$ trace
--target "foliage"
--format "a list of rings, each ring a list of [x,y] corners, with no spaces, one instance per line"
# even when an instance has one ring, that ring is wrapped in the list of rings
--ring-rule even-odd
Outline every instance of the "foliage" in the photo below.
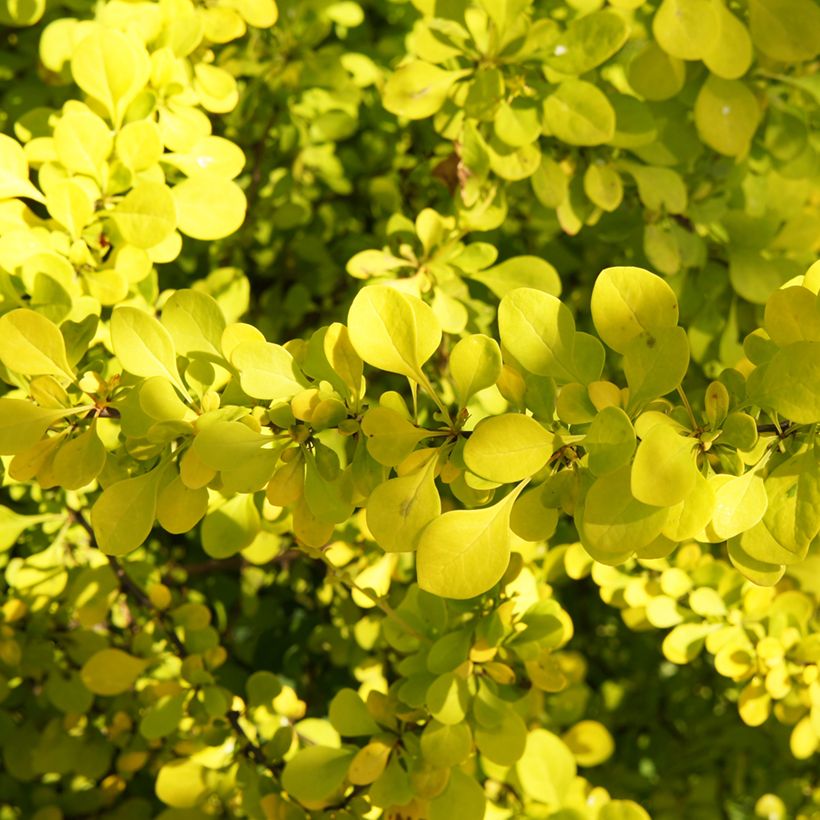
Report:
[[[5,2],[4,96],[0,151],[0,452],[2,456],[0,659],[0,817],[178,818],[558,818],[817,817],[816,754],[820,745],[820,584],[820,291],[817,122],[820,13],[811,0],[608,0],[419,0],[396,2],[229,0],[195,6],[185,0],[49,4]]]

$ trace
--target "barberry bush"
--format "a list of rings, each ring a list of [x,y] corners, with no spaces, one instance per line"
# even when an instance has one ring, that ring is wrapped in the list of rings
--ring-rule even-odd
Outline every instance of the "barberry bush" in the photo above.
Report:
[[[820,262],[820,7],[812,0],[148,0],[2,0],[0,131],[0,592],[0,820],[252,818],[256,820],[507,820],[820,818]]]

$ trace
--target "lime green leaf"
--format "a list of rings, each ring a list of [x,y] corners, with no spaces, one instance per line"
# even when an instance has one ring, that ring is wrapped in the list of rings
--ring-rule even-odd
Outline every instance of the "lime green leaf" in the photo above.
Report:
[[[362,430],[367,438],[367,450],[376,461],[386,466],[395,466],[401,463],[415,448],[420,441],[428,437],[428,432],[415,426],[395,411],[385,407],[376,407],[367,411],[362,421]]]
[[[749,21],[752,39],[756,47],[768,57],[776,61],[791,63],[814,58],[820,49],[820,8],[811,0],[749,0]]]
[[[782,347],[800,341],[820,342],[820,312],[816,294],[804,287],[786,287],[775,291],[770,295],[766,303],[764,318],[765,330],[776,345]]]
[[[750,529],[762,518],[767,509],[768,499],[763,478],[754,471],[749,471],[740,477],[731,477],[717,487],[715,495],[715,507],[712,519],[712,529],[722,539],[728,539]]]
[[[198,805],[210,791],[205,779],[206,769],[192,759],[184,758],[172,760],[164,764],[158,771],[154,787],[157,796],[163,803],[176,809],[190,809]]]
[[[345,781],[349,766],[355,754],[355,750],[330,748],[321,746],[312,746],[300,750],[288,761],[282,774],[282,785],[293,798],[308,806],[320,806],[333,797],[341,788]]]
[[[120,306],[113,311],[110,324],[111,341],[113,350],[125,370],[135,375],[144,377],[161,376],[171,380],[187,397],[187,392],[180,378],[176,363],[176,354],[173,341],[168,331],[156,318],[141,310],[127,306]]]
[[[719,0],[663,0],[653,19],[652,29],[656,39],[661,48],[673,57],[684,60],[698,60],[711,51],[719,36],[720,28],[720,17],[718,11],[720,4]]]
[[[633,339],[626,348],[623,365],[629,387],[629,408],[636,408],[651,400],[667,394],[679,386],[688,369],[690,352],[687,334],[683,328],[674,327],[655,331],[654,335],[647,332]]]
[[[560,73],[578,75],[584,74],[603,63],[621,49],[629,35],[629,27],[622,16],[610,10],[600,10],[576,18],[571,21],[566,31],[551,47],[551,53],[545,63]]]
[[[650,101],[660,101],[673,98],[680,92],[684,85],[686,77],[686,68],[684,62],[668,54],[653,40],[645,45],[643,49],[637,52],[630,62],[628,68],[628,78],[631,88],[644,99]]]
[[[522,757],[525,751],[527,740],[527,727],[523,720],[510,706],[505,704],[500,710],[500,720],[489,725],[476,725],[475,735],[476,745],[483,756],[494,763],[501,766],[512,766]]]
[[[110,129],[102,119],[90,111],[69,111],[61,117],[54,130],[54,147],[60,162],[69,170],[99,180],[102,168],[111,152],[114,142]]]
[[[615,750],[615,743],[608,729],[598,721],[588,720],[583,720],[574,725],[561,738],[572,752],[579,765],[586,767],[599,765],[609,759]]]
[[[251,544],[261,529],[260,517],[251,494],[241,494],[233,497],[217,508],[208,513],[203,522],[201,530],[202,549],[210,556],[216,558],[227,558],[241,551]]]
[[[415,550],[422,532],[427,525],[441,514],[441,500],[434,481],[436,458],[432,457],[423,468],[411,474],[392,479],[378,485],[371,494],[366,506],[366,519],[368,528],[379,545],[387,552],[399,552]]]
[[[432,309],[419,299],[384,285],[374,285],[363,288],[354,299],[348,315],[348,329],[353,347],[365,362],[380,369],[403,375],[418,382],[425,382],[421,367],[438,347],[441,340],[441,327]]]
[[[13,455],[24,451],[41,440],[50,425],[74,411],[54,410],[40,407],[27,400],[0,398],[0,454]]]
[[[738,80],[728,80],[712,75],[704,83],[695,102],[694,113],[696,126],[703,141],[719,153],[730,156],[740,156],[747,153],[761,117],[761,111],[757,99],[745,84]]]
[[[469,757],[473,749],[473,740],[469,725],[463,721],[451,725],[445,724],[433,719],[427,725],[421,735],[420,742],[421,750],[426,762],[435,767],[447,768],[460,764]]]
[[[469,706],[471,697],[466,680],[452,672],[447,672],[437,677],[428,689],[426,697],[426,704],[431,714],[438,722],[450,726],[458,725],[465,719]]]
[[[382,103],[387,110],[394,114],[412,119],[423,119],[433,115],[442,107],[452,86],[460,79],[468,75],[469,70],[447,71],[429,63],[417,60],[401,65],[389,78],[382,92]]]
[[[483,283],[498,297],[502,298],[513,289],[521,287],[533,288],[558,297],[561,291],[561,282],[557,272],[552,265],[539,257],[523,255],[511,258],[493,267],[468,274],[470,278]]]
[[[576,774],[576,763],[571,751],[561,739],[544,729],[535,729],[528,735],[524,754],[515,767],[518,778],[526,795],[548,806],[557,808],[563,804]]]
[[[591,307],[592,318],[599,336],[612,349],[623,354],[629,343],[645,331],[652,333],[662,329],[675,327],[678,320],[678,307],[676,295],[663,279],[641,268],[633,267],[612,267],[602,271],[596,279],[592,294]]]
[[[691,662],[701,652],[707,635],[716,628],[711,624],[701,623],[685,623],[674,627],[665,638],[662,645],[663,652],[667,659],[673,663],[682,665]]]
[[[478,510],[454,510],[445,513],[431,522],[422,533],[417,551],[417,570],[419,586],[424,590],[446,598],[467,599],[486,592],[501,578],[509,563],[510,543],[509,521],[512,505],[525,485],[521,484],[495,505]]]
[[[617,209],[623,198],[623,183],[617,170],[611,165],[595,162],[588,166],[583,179],[584,191],[589,199],[596,205],[606,211],[611,212]]]
[[[202,487],[194,489],[188,488],[177,475],[161,489],[157,497],[156,516],[158,522],[168,533],[177,534],[188,532],[206,515],[209,496],[206,488]]]
[[[715,492],[708,480],[696,471],[694,483],[683,501],[671,508],[663,529],[663,534],[674,541],[681,542],[694,538],[704,529],[711,520],[714,512],[715,502]]]
[[[766,368],[763,378],[763,388],[765,392],[765,401],[784,417],[799,424],[811,424],[820,421],[820,341],[799,341],[788,345],[777,352]]]
[[[631,491],[634,497],[645,504],[663,507],[671,507],[683,501],[691,490],[696,480],[697,471],[695,466],[694,449],[695,441],[690,437],[682,436],[666,424],[658,424],[651,428],[638,446],[631,472]]]
[[[23,147],[13,138],[4,134],[0,134],[0,201],[17,197],[32,199],[41,203],[45,201],[39,190],[30,182],[28,164]]]
[[[667,509],[645,504],[637,500],[630,491],[631,467],[628,465],[597,479],[587,493],[582,510],[576,510],[576,518],[582,543],[596,560],[609,564],[620,563],[637,550],[653,541],[661,532],[667,517]]]
[[[370,736],[378,732],[379,728],[359,695],[354,689],[344,688],[338,691],[331,701],[329,708],[329,719],[338,733],[344,737]]]
[[[99,650],[87,660],[80,671],[81,680],[90,691],[97,695],[110,696],[121,694],[130,690],[147,665],[147,661],[130,655],[118,649],[109,649]]]
[[[245,220],[247,201],[241,188],[233,181],[211,171],[202,171],[178,184],[172,190],[177,216],[177,227],[182,233],[195,239],[206,240],[220,239],[236,232]]]
[[[20,27],[32,26],[40,20],[46,9],[46,0],[6,0],[0,8],[0,21],[5,25]]]
[[[451,771],[450,778],[443,792],[430,801],[429,820],[451,820],[456,816],[464,820],[484,820],[487,800],[483,789],[476,779],[456,768]]]
[[[21,515],[5,506],[0,506],[0,553],[5,552],[15,545],[20,535],[28,528],[52,519],[50,515]]]
[[[49,185],[46,200],[46,205],[50,215],[65,228],[73,238],[79,238],[83,230],[92,220],[94,213],[94,198],[87,188],[76,180],[70,179]]]
[[[502,360],[501,351],[496,341],[482,334],[473,334],[460,339],[451,351],[449,361],[449,371],[461,406],[464,407],[472,396],[482,390],[495,384],[502,372]]]
[[[105,553],[111,555],[124,555],[142,545],[148,537],[154,524],[159,477],[162,471],[158,468],[140,476],[119,481],[107,487],[97,500],[91,510],[91,523],[99,548]]]
[[[74,380],[73,370],[67,360],[65,342],[59,328],[47,318],[32,310],[23,308],[10,311],[0,317],[0,359],[9,370],[29,376],[44,375],[54,375]]]
[[[564,81],[555,92],[548,96],[544,103],[544,115],[546,124],[552,134],[558,139],[571,145],[593,146],[607,143],[615,134],[615,113],[605,94],[596,86],[586,81],[574,79]]]
[[[136,120],[125,125],[117,134],[115,146],[117,156],[130,170],[139,171],[149,168],[158,162],[163,153],[163,148],[160,131],[156,123],[150,120]]]
[[[558,513],[556,509],[544,506],[542,488],[536,487],[522,493],[513,505],[510,521],[510,527],[516,535],[526,541],[536,542],[549,539],[555,531],[558,520]]]
[[[155,182],[142,182],[133,188],[113,212],[116,223],[126,242],[140,248],[150,248],[159,244],[170,236],[177,226],[177,214],[171,190],[168,186]]]
[[[635,450],[636,443],[634,427],[626,414],[620,407],[609,406],[602,409],[594,418],[582,443],[589,456],[588,464],[591,471],[598,476],[612,472],[629,463]]]
[[[113,28],[100,26],[75,45],[71,60],[71,70],[75,80],[82,90],[98,101],[106,108],[115,124],[119,126],[126,108],[142,89],[148,80],[150,72],[150,59],[143,45],[136,39],[128,36]]]
[[[254,398],[269,400],[279,400],[290,399],[309,386],[290,353],[283,346],[263,341],[245,341],[237,345],[230,353],[230,361],[239,372],[239,381],[243,391]]]
[[[537,375],[550,376],[561,382],[577,382],[573,352],[575,341],[575,322],[569,309],[557,297],[529,288],[518,288],[505,295],[501,301],[498,312],[499,330],[503,347],[527,370]]]
[[[710,49],[704,53],[702,59],[713,74],[724,79],[737,79],[745,74],[751,65],[753,57],[753,46],[748,29],[728,8],[724,3],[717,3],[717,10],[719,18],[719,35]]]
[[[510,413],[483,419],[474,429],[464,448],[464,461],[469,470],[490,481],[500,483],[517,482],[538,472],[548,461],[552,453],[552,434],[532,418],[521,414]]]
[[[56,453],[53,464],[54,477],[58,484],[67,490],[75,490],[85,486],[97,478],[105,465],[106,457],[106,450],[97,433],[97,423],[95,419],[88,429],[63,444]]]

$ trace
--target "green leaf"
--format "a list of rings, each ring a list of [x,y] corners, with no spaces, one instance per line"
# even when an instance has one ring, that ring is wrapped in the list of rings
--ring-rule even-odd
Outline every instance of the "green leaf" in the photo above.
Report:
[[[484,790],[474,777],[469,776],[456,768],[451,771],[450,778],[443,792],[430,801],[429,814],[429,820],[451,820],[455,817],[465,820],[484,820],[487,801]]]
[[[51,515],[21,515],[6,506],[0,506],[0,553],[5,552],[15,545],[21,534],[27,529],[40,523],[51,520]]]
[[[87,660],[80,671],[81,680],[86,687],[96,695],[109,696],[119,695],[130,690],[147,665],[147,661],[130,655],[118,649],[109,648],[98,651]]]
[[[262,341],[244,341],[237,345],[229,354],[231,363],[239,372],[239,382],[243,391],[253,398],[277,401],[290,399],[309,386],[291,354],[280,345]]]
[[[599,765],[611,757],[615,749],[614,741],[610,733],[604,725],[597,721],[589,720],[583,720],[574,725],[564,734],[562,738],[572,752],[579,765],[586,767]]]
[[[106,487],[91,509],[90,519],[99,548],[106,554],[117,556],[127,554],[142,545],[148,538],[154,523],[159,479],[162,469],[154,469],[140,476],[119,481]]]
[[[18,197],[28,198],[43,203],[45,199],[38,189],[30,182],[28,162],[22,145],[13,138],[4,134],[0,134],[0,201]]]
[[[515,770],[524,792],[529,797],[556,809],[562,805],[576,776],[576,763],[571,751],[557,736],[544,729],[538,728],[530,732],[527,738],[524,754],[516,764]]]
[[[207,769],[190,758],[173,759],[162,765],[157,774],[154,788],[157,796],[162,802],[175,809],[191,809],[198,805],[211,791],[205,779]]]
[[[421,735],[420,740],[421,751],[426,762],[435,767],[446,768],[459,765],[469,757],[473,749],[473,740],[469,725],[463,721],[451,725],[445,724],[433,719],[427,725]]]
[[[54,129],[54,146],[59,160],[67,169],[99,180],[102,169],[113,148],[113,136],[109,128],[103,120],[91,111],[78,110],[65,112]]]
[[[673,98],[680,92],[684,85],[686,77],[685,63],[664,51],[653,39],[634,55],[628,66],[628,78],[631,88],[647,101],[660,101]]]
[[[635,551],[647,545],[660,534],[668,514],[666,509],[648,505],[637,500],[630,491],[631,467],[627,465],[609,474],[598,478],[587,492],[583,507],[576,510],[576,520],[583,545],[596,560],[609,564],[621,563]]]
[[[813,59],[820,50],[820,10],[812,0],[749,0],[749,22],[752,39],[756,47],[770,59],[790,63]]]
[[[0,359],[9,370],[29,376],[44,375],[54,375],[74,380],[73,370],[67,360],[64,338],[56,325],[44,316],[32,310],[23,308],[13,310],[0,316]]]
[[[422,533],[417,550],[417,570],[419,586],[424,590],[446,598],[467,599],[487,591],[500,580],[509,563],[510,545],[509,521],[512,505],[525,485],[521,484],[492,507],[474,510],[454,510],[445,513],[431,522]]]
[[[737,79],[745,74],[751,66],[754,49],[748,29],[723,3],[717,3],[717,9],[719,20],[719,35],[710,49],[704,53],[702,59],[713,75],[731,80]]]
[[[180,378],[176,363],[176,354],[173,341],[168,331],[157,319],[145,312],[134,307],[122,306],[114,309],[110,323],[111,342],[114,353],[120,361],[124,369],[135,375],[145,377],[160,376],[171,380],[187,398],[187,392]]]
[[[68,490],[75,490],[85,486],[96,479],[105,465],[107,455],[106,450],[97,432],[97,423],[95,419],[88,429],[63,444],[56,453],[53,465],[54,478],[60,486]]]
[[[551,376],[561,383],[577,381],[574,362],[575,323],[570,311],[557,297],[529,288],[517,288],[504,296],[499,306],[498,315],[499,330],[503,347],[527,370],[536,375]]]
[[[663,0],[653,19],[652,29],[656,39],[661,48],[673,57],[684,60],[698,60],[711,51],[719,36],[720,20],[718,9],[721,4],[716,0]]]
[[[238,231],[245,219],[247,202],[243,191],[235,182],[211,171],[202,171],[174,186],[172,190],[173,201],[176,207],[177,225],[180,232],[195,239],[206,240],[214,240],[224,238]]]
[[[553,69],[564,74],[582,75],[603,63],[619,51],[629,38],[629,27],[623,17],[614,11],[608,9],[593,12],[576,18],[571,21],[566,31],[551,47],[551,53],[545,63]]]
[[[717,536],[722,539],[728,539],[750,529],[763,517],[768,505],[768,499],[763,478],[757,473],[751,470],[739,477],[727,476],[715,490],[715,508],[711,524],[712,528]]]
[[[449,726],[453,726],[463,723],[469,708],[471,698],[467,682],[464,678],[452,672],[446,672],[436,678],[427,691],[426,704],[432,716],[440,723]]]
[[[439,323],[431,308],[419,299],[384,285],[373,285],[360,290],[352,303],[348,316],[348,329],[351,343],[358,354],[365,362],[382,370],[400,374],[420,383],[426,382],[420,368],[440,345],[442,332]]]
[[[613,472],[629,463],[635,450],[636,441],[634,428],[628,416],[621,408],[609,406],[602,409],[594,418],[582,443],[589,456],[588,464],[591,471],[598,476]]]
[[[27,400],[0,398],[0,454],[11,455],[23,452],[40,441],[48,428],[56,421],[77,411],[42,408]]]
[[[344,737],[350,737],[369,736],[377,733],[379,728],[359,695],[355,690],[348,688],[343,688],[336,693],[330,703],[329,710],[329,719],[338,733]]]
[[[469,277],[486,285],[500,299],[515,288],[524,287],[536,289],[557,297],[561,291],[561,282],[557,272],[552,265],[539,257],[523,255],[511,258],[493,267],[484,270],[468,273]]]
[[[71,59],[71,71],[76,82],[83,91],[101,103],[109,113],[115,125],[119,126],[126,108],[147,83],[150,73],[150,59],[144,46],[134,37],[130,37],[111,27],[98,26],[75,46]]]
[[[800,424],[812,424],[820,421],[820,341],[799,341],[788,345],[779,350],[765,369],[762,386],[765,393],[761,400],[766,402],[785,418]]]
[[[496,483],[511,483],[530,477],[544,467],[552,454],[553,435],[532,418],[521,414],[510,413],[483,419],[476,427],[465,444],[463,456],[467,468],[483,478]]]
[[[226,320],[217,302],[208,294],[197,290],[188,289],[175,291],[162,306],[161,322],[171,334],[176,350],[180,355],[188,356],[192,352],[202,352],[222,356],[221,341],[226,325]]]
[[[694,110],[695,122],[701,139],[717,152],[729,156],[741,156],[747,153],[761,118],[761,110],[757,99],[745,84],[738,80],[730,80],[712,75],[704,83],[696,99]]]
[[[382,103],[389,112],[411,119],[422,119],[432,116],[442,107],[452,87],[457,81],[471,73],[467,70],[455,71],[448,71],[426,62],[415,60],[400,66],[389,78],[382,91]]]
[[[385,407],[375,407],[366,412],[362,421],[362,430],[367,438],[367,451],[378,463],[387,466],[397,466],[415,449],[418,443],[429,436],[428,431],[418,428],[395,411]]]
[[[411,474],[392,479],[378,485],[370,495],[366,508],[366,519],[368,527],[379,546],[387,552],[411,551],[416,549],[422,532],[427,525],[441,514],[441,500],[434,481],[436,462],[434,454],[425,466]]]
[[[558,89],[547,97],[544,103],[544,115],[546,124],[553,136],[569,145],[592,146],[607,143],[615,134],[615,113],[605,94],[596,86],[583,80],[572,79],[562,82]]]
[[[675,327],[656,331],[652,334],[647,332],[633,339],[626,348],[623,365],[629,387],[629,408],[637,408],[649,401],[672,392],[680,385],[688,369],[690,353],[687,333],[683,328]]]
[[[678,307],[676,295],[663,279],[641,268],[633,267],[612,267],[604,270],[599,274],[594,284],[591,301],[592,318],[599,336],[607,346],[620,353],[624,353],[629,343],[645,331],[651,334],[663,329],[676,327],[678,319]]]
[[[495,384],[501,375],[503,363],[500,348],[495,340],[482,334],[471,334],[459,340],[452,349],[449,359],[449,370],[460,405],[465,407],[472,396],[482,390]]]
[[[798,286],[790,286],[774,291],[769,297],[766,303],[764,318],[765,329],[771,339],[777,346],[782,347],[800,341],[820,342],[820,308],[815,294],[807,288]]]
[[[710,482],[697,471],[694,483],[683,501],[671,508],[663,528],[663,535],[676,542],[682,542],[697,537],[711,521],[715,506],[715,493]]]
[[[300,750],[288,761],[282,774],[282,785],[293,798],[308,806],[320,806],[331,799],[343,786],[350,763],[356,752],[350,749],[338,749],[319,746],[311,746]]]
[[[208,490],[204,487],[193,489],[187,487],[178,475],[168,482],[160,491],[157,498],[156,517],[158,522],[166,532],[174,534],[181,534],[191,531],[205,515],[207,511],[209,497]]]
[[[694,486],[697,474],[694,449],[696,442],[691,437],[679,435],[673,428],[664,424],[657,424],[650,429],[638,446],[632,467],[630,488],[634,497],[643,503],[661,507],[671,507],[683,501]]]
[[[525,751],[528,736],[526,724],[510,705],[505,704],[500,711],[500,721],[491,725],[476,725],[475,738],[477,748],[485,758],[500,766],[512,766],[522,757]]]
[[[207,514],[202,524],[201,533],[202,547],[206,554],[214,558],[226,558],[236,554],[250,545],[259,533],[261,526],[260,517],[255,505],[253,495],[240,494],[233,497],[220,506]]]

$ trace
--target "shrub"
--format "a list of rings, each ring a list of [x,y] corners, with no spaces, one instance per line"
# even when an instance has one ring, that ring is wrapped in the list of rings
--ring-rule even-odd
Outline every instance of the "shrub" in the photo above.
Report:
[[[520,0],[247,0],[71,3],[7,2],[0,11],[6,39],[0,144],[0,430],[2,462],[0,656],[0,818],[387,818],[413,820],[818,817],[820,802],[815,757],[820,742],[820,461],[820,305],[817,64],[820,12],[812,0],[571,0],[549,3]]]

